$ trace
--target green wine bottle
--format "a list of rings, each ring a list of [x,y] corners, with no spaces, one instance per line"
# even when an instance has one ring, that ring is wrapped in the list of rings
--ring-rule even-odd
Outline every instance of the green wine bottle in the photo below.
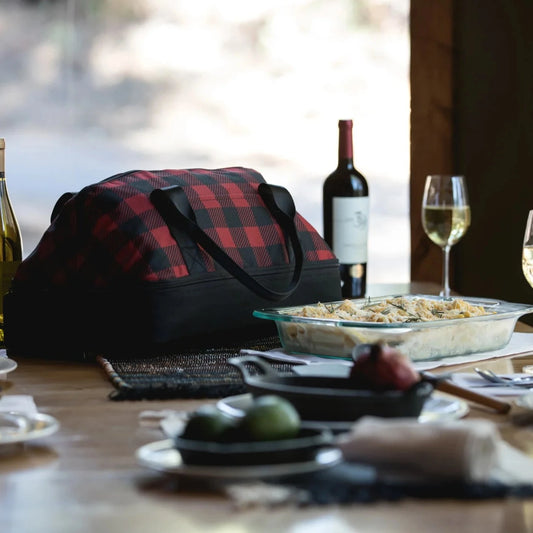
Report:
[[[22,242],[21,233],[9,198],[5,175],[5,140],[0,137],[0,240],[1,244],[0,251],[0,315],[2,331],[0,333],[0,340],[3,340],[3,298],[10,288],[12,280],[19,265],[22,259]]]

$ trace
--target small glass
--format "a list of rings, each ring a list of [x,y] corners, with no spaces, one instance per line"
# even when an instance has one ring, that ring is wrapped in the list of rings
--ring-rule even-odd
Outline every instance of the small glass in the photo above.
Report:
[[[433,242],[443,249],[443,287],[439,295],[446,297],[450,297],[449,274],[449,256],[451,247],[459,241],[467,231],[471,221],[471,213],[464,176],[446,175],[429,175],[426,179],[422,205],[422,223],[424,231]]]
[[[528,216],[524,235],[522,253],[522,267],[523,273],[529,285],[533,287],[533,210],[530,210]]]

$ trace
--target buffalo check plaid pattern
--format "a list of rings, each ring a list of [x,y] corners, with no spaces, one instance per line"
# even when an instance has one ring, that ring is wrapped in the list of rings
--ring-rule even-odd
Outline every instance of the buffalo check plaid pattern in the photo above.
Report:
[[[15,283],[29,282],[39,287],[63,287],[72,285],[97,288],[134,282],[149,282],[170,281],[190,275],[180,249],[162,218],[152,205],[149,196],[153,189],[176,185],[183,188],[194,211],[198,225],[238,264],[245,269],[267,268],[287,264],[289,260],[282,231],[271,215],[257,192],[257,187],[265,181],[257,171],[236,167],[213,170],[202,169],[145,171],[133,171],[120,174],[84,188],[66,202],[45,233],[37,247],[21,264],[16,274]],[[306,262],[317,262],[334,259],[334,255],[313,227],[301,216],[297,214],[296,223]],[[202,264],[199,269],[210,273],[217,268],[211,257],[201,250]]]

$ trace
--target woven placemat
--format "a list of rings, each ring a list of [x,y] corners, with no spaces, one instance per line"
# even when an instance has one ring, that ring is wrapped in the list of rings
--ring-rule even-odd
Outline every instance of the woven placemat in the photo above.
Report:
[[[147,354],[143,356],[128,357],[124,356],[98,355],[96,359],[108,376],[115,389],[109,396],[114,400],[131,400],[185,398],[218,398],[247,392],[240,372],[226,361],[232,357],[238,356],[241,349],[250,349],[264,351],[280,347],[279,336],[274,336],[240,342],[228,343],[224,346],[210,347],[188,347],[165,354]],[[287,371],[293,366],[286,363],[271,363],[274,367],[281,371]]]

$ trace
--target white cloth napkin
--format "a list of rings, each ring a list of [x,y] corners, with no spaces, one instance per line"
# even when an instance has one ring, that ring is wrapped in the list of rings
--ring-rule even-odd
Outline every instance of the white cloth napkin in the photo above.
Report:
[[[359,462],[374,466],[381,475],[405,478],[459,479],[467,481],[481,482],[491,480],[509,483],[533,482],[533,459],[507,444],[502,440],[494,423],[484,420],[461,420],[449,421],[433,424],[420,424],[410,419],[384,419],[372,417],[364,417],[354,424],[350,432],[339,436],[338,443],[347,461]]]
[[[141,426],[154,429],[159,429],[164,433],[166,437],[173,438],[182,432],[190,415],[190,411],[183,411],[168,409],[162,410],[144,410],[139,415],[139,421]]]
[[[4,395],[0,397],[0,412],[12,412],[21,413],[30,416],[36,415],[38,411],[36,405],[32,396],[28,395]]]

